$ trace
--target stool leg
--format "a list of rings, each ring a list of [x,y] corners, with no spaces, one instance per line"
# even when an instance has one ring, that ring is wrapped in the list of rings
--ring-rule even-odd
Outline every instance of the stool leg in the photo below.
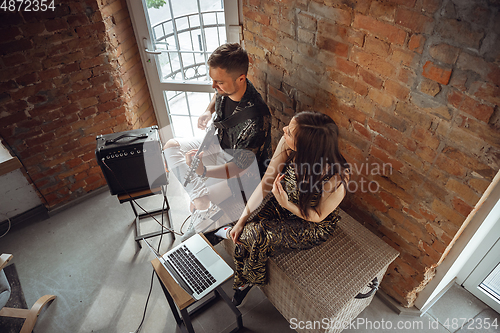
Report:
[[[163,284],[161,280],[156,272],[155,273],[166,297],[170,307],[175,320],[180,329],[182,324],[182,320],[180,317],[176,306],[175,303],[170,294],[166,288]]]
[[[187,330],[188,333],[195,333],[192,325],[190,317],[188,313],[187,308],[185,308],[180,311],[183,319],[184,325]]]
[[[219,285],[214,291],[226,302],[235,315],[236,317],[237,324],[237,328],[231,331],[231,333],[236,332],[242,328],[243,328],[242,315],[239,309],[233,304],[231,300]]]
[[[180,310],[181,316],[179,316],[179,313],[174,301],[167,289],[163,284],[161,280],[156,272],[155,273],[159,281],[164,293],[166,297],[172,312],[178,326],[181,330],[183,332],[187,331],[189,333],[195,333],[191,321],[187,308]]]
[[[133,201],[130,201],[130,204],[133,210],[135,217],[134,221],[135,227],[135,237],[136,242],[140,249],[142,248],[142,246],[140,242],[140,238],[139,240],[138,237],[140,234],[139,223],[140,225],[140,217],[135,208]]]
[[[140,249],[142,248],[142,244],[140,242],[141,239],[137,237],[140,235],[140,228],[139,226],[140,222],[140,218],[141,217],[137,216],[134,221],[135,225],[135,238],[136,242]]]
[[[166,205],[166,207],[165,211],[167,214],[166,223],[167,221],[167,226],[168,228],[173,230],[172,219],[171,214],[170,207],[166,194],[164,196],[164,201]],[[175,234],[176,233],[172,232],[171,233],[173,240],[174,242],[175,240]]]

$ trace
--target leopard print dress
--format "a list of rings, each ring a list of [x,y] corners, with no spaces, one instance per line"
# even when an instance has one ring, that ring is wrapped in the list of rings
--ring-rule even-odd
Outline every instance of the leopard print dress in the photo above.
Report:
[[[340,218],[338,207],[321,222],[309,222],[295,215],[279,205],[273,194],[270,192],[259,208],[250,215],[239,239],[242,244],[236,244],[234,259],[236,270],[233,287],[235,289],[248,283],[256,285],[263,285],[267,283],[266,265],[268,257],[293,250],[306,250],[321,244],[329,238]],[[288,200],[297,204],[299,193],[295,173],[288,163],[284,168],[284,189],[288,195]],[[312,208],[319,203],[320,194],[318,193],[311,202]]]

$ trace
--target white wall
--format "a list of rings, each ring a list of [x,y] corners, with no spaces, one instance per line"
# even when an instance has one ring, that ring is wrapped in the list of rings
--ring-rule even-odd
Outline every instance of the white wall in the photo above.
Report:
[[[42,202],[32,186],[28,182],[19,168],[6,174],[0,176],[0,222],[25,212],[35,207],[39,206]],[[0,144],[0,163],[8,161],[12,158],[7,150]]]
[[[469,222],[443,262],[437,267],[435,276],[418,296],[414,306],[424,312],[441,296],[441,292],[452,281],[456,278],[460,279],[459,283],[463,282],[464,277],[469,273],[459,274],[465,269],[470,271],[469,265],[475,265],[470,260],[476,250],[482,246],[486,237],[495,224],[498,219],[500,205],[497,205],[500,199],[500,171],[494,179],[468,218]]]
[[[12,158],[10,154],[6,148],[1,144],[0,145],[0,162],[6,161]]]
[[[462,285],[469,275],[481,260],[495,244],[500,235],[498,231],[500,227],[500,200],[499,200],[469,243],[468,245],[478,244],[470,259],[465,264],[459,273],[458,272],[456,282]],[[464,252],[468,249],[466,248]]]

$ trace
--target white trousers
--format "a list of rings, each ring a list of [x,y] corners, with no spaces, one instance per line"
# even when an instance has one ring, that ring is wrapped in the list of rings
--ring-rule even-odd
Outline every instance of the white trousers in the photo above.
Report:
[[[208,195],[210,200],[215,203],[219,203],[228,198],[232,194],[225,179],[217,179],[213,178],[203,179],[195,174],[192,180],[184,187],[192,202],[193,200]],[[188,151],[199,148],[202,142],[202,138],[191,138],[189,139],[179,138],[174,139],[179,143],[180,146],[168,148],[164,150],[164,155],[167,162],[167,169],[172,172],[183,186],[189,169],[185,156]],[[232,158],[221,149],[217,139],[215,142],[209,145],[203,153],[202,162],[205,165],[220,165],[224,164]],[[218,196],[214,196],[215,192]],[[220,198],[223,200],[218,200]]]
[[[197,176],[184,187],[189,196],[192,201],[203,196],[207,196],[212,203],[219,204],[231,196],[236,197],[233,199],[244,201],[243,194],[247,201],[260,181],[259,170],[255,157],[253,163],[245,170],[246,178],[244,175],[239,183],[237,179],[231,179],[233,190],[229,187],[227,179],[209,178],[205,179]],[[173,173],[183,186],[189,167],[186,162],[185,156],[188,151],[199,148],[202,142],[202,138],[193,138],[187,139],[180,138],[176,139],[180,146],[164,149],[164,153],[167,163],[168,170]],[[225,164],[233,158],[230,153],[234,152],[230,150],[224,151],[220,146],[218,140],[215,138],[213,143],[208,146],[203,153],[202,161],[204,165],[221,165]]]

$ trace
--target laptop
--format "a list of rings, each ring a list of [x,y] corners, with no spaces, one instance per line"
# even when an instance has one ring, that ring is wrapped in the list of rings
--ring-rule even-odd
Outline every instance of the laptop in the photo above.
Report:
[[[160,262],[176,282],[180,286],[195,300],[199,300],[205,296],[226,280],[233,275],[233,270],[219,255],[206,240],[201,234],[196,234],[170,250],[162,256],[149,243],[144,237],[143,239]]]

